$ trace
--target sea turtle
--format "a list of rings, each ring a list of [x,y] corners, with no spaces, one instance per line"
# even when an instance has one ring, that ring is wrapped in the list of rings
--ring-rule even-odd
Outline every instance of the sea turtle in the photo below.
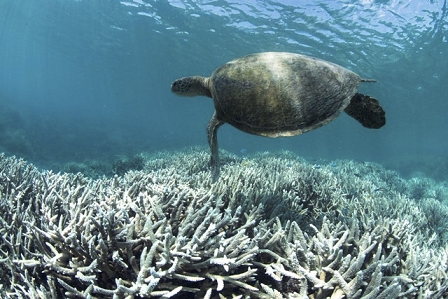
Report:
[[[385,123],[385,113],[376,99],[357,93],[360,82],[376,82],[371,79],[363,79],[355,73],[340,66],[323,60],[299,54],[283,52],[264,52],[249,55],[229,62],[216,69],[210,77],[193,76],[176,79],[171,86],[172,93],[183,96],[205,96],[213,98],[215,111],[207,127],[208,140],[211,150],[210,164],[212,172],[212,181],[216,180],[219,174],[217,131],[222,124],[228,123],[240,130],[248,133],[270,137],[298,135],[326,124],[335,118],[343,110],[367,128],[381,128]]]

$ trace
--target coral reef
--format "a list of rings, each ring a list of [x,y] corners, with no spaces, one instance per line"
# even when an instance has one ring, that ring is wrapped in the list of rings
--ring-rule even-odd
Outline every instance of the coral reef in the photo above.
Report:
[[[116,175],[120,176],[131,170],[142,170],[145,164],[144,157],[139,154],[136,154],[127,156],[117,157],[113,159],[108,158],[85,160],[82,162],[52,163],[51,167],[52,171],[74,173],[72,174],[81,173],[87,178],[97,179],[103,177],[108,177]]]
[[[400,157],[394,157],[392,161],[388,161],[386,165],[392,169],[396,170],[403,176],[407,178],[417,177],[423,175],[434,180],[448,182],[448,156],[442,145],[440,151],[435,153],[425,152],[419,155],[404,155]]]
[[[290,153],[261,153],[242,159],[223,152],[221,177],[218,182],[211,184],[207,167],[208,151],[193,150],[180,153],[159,153],[146,157],[144,169],[108,178],[91,179],[79,174],[57,174],[47,171],[39,171],[33,166],[13,157],[0,156],[0,297],[6,298],[306,298],[448,298],[448,247],[446,243],[447,191],[443,186],[430,188],[439,192],[437,199],[427,190],[418,200],[409,196],[414,185],[376,164],[347,161],[335,161],[327,165],[313,165]]]

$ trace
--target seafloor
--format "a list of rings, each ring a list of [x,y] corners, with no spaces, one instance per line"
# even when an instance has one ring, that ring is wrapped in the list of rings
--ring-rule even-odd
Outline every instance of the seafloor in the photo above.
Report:
[[[82,174],[56,173],[42,171],[20,159],[0,155],[0,298],[365,298],[448,298],[448,207],[448,186],[425,178],[405,179],[377,164],[347,160],[316,164],[307,162],[291,153],[262,153],[241,157],[222,152],[220,179],[212,185],[208,168],[208,150],[192,149],[179,152],[168,152],[141,156],[142,167],[111,177],[90,178]]]

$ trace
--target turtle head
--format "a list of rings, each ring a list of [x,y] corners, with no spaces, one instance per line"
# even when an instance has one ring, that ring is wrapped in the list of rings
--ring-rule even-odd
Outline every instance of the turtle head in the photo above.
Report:
[[[176,80],[172,83],[171,87],[171,91],[178,95],[183,96],[206,96],[211,97],[211,93],[208,85],[209,79],[204,77],[198,76],[192,76],[190,77],[184,77]]]

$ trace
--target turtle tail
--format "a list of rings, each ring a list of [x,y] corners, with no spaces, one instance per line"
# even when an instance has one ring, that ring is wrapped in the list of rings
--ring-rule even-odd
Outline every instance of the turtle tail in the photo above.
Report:
[[[385,125],[386,121],[385,116],[385,112],[377,100],[369,96],[364,95],[357,93],[351,100],[350,104],[346,107],[344,111],[349,115],[354,118],[359,122],[365,127],[369,128],[378,129]]]

